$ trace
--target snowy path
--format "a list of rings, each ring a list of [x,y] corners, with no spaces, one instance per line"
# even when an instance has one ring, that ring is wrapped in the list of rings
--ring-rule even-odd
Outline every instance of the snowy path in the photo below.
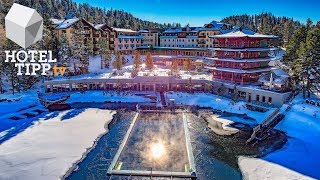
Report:
[[[70,167],[78,160],[80,159],[87,149],[93,146],[94,142],[98,136],[106,132],[105,124],[110,122],[114,113],[108,110],[86,109],[75,111],[74,110],[61,112],[55,117],[45,120],[41,119],[21,133],[0,145],[0,179],[48,179],[58,179],[65,174]]]

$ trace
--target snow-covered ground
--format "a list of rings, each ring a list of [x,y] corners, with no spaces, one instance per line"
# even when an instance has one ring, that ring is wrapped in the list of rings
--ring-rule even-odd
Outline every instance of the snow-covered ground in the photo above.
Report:
[[[260,159],[255,158],[239,157],[239,165],[246,178],[253,179],[320,179],[320,137],[320,108],[312,105],[306,104],[300,95],[294,99],[292,103],[292,107],[286,114],[284,120],[277,125],[276,128],[286,132],[289,137],[288,141],[284,147]]]
[[[32,109],[43,109],[42,105],[40,104],[35,91],[29,91],[13,95],[7,94],[1,94],[0,99],[5,99],[16,100],[20,99],[19,101],[7,102],[0,102],[0,144],[5,141],[13,137],[23,131],[29,127],[40,118],[46,116],[47,112],[42,113],[35,117],[16,121],[7,119],[13,116],[16,116],[25,112],[31,113]],[[77,92],[70,93],[70,97],[67,101],[67,103],[88,102],[103,102],[107,101],[112,102],[151,102],[152,100],[148,98],[142,96],[134,95],[134,93],[125,92],[121,92],[109,91],[106,94],[102,91],[88,91],[83,93]],[[45,96],[50,100],[50,98],[55,99],[59,99],[59,97],[64,96],[69,93],[59,93],[55,94]],[[150,92],[146,92],[147,93],[156,96],[155,93]],[[139,94],[143,94],[144,92],[139,92]],[[36,106],[32,108],[28,108],[31,106]]]
[[[75,110],[68,112],[57,112],[41,116],[37,119],[32,119],[24,121],[0,121],[0,139],[16,129],[21,129],[16,135],[3,142],[0,147],[0,179],[21,177],[28,178],[39,177],[47,179],[56,179],[63,175],[72,164],[81,157],[87,147],[91,147],[95,138],[105,131],[103,125],[111,119],[111,115],[110,111],[88,109],[83,111]],[[320,108],[312,105],[306,104],[300,95],[293,100],[291,109],[287,112],[284,119],[276,128],[286,132],[289,137],[288,142],[280,149],[261,158],[239,157],[239,166],[245,178],[254,179],[320,179],[320,165],[319,158],[320,146],[319,142],[320,138]],[[175,99],[175,103],[204,106],[224,111],[241,114],[246,114],[260,122],[275,110],[271,109],[265,113],[251,111],[245,108],[245,102],[241,102],[233,103],[230,99],[211,94],[201,93],[197,93],[191,94],[179,92],[169,92],[165,94],[166,99]],[[83,93],[72,93],[68,102],[97,102],[110,101],[133,102],[150,102],[149,99],[131,94],[122,93],[121,95],[114,93],[105,94],[101,91],[90,91]],[[25,94],[12,96],[1,96],[15,99],[22,96],[23,101],[3,104],[0,110],[0,114],[9,113],[25,106],[23,102],[27,104],[37,103],[35,100],[36,94],[30,93],[30,96]]]
[[[58,179],[64,175],[67,171],[77,160],[81,159],[82,155],[86,152],[88,148],[92,147],[98,136],[106,132],[105,125],[111,121],[114,112],[108,110],[89,109],[75,110],[61,112],[56,116],[45,120],[44,118],[34,123],[34,125],[0,145],[0,179],[44,179],[48,180],[53,179]]]
[[[168,99],[174,99],[175,103],[182,104],[193,105],[197,105],[205,107],[211,107],[211,108],[223,111],[234,113],[242,114],[246,114],[250,117],[254,118],[257,122],[261,122],[262,121],[275,110],[272,108],[268,111],[264,113],[253,111],[248,110],[245,106],[246,103],[242,101],[235,103],[234,103],[229,99],[224,97],[220,97],[216,95],[207,93],[196,93],[192,94],[180,92],[170,92],[165,94],[167,100]]]
[[[289,137],[288,142],[280,149],[261,158],[239,157],[239,166],[243,174],[245,179],[320,179],[320,129],[320,107],[315,106],[304,103],[301,94],[292,101],[292,107],[286,114],[284,120],[277,125],[275,128],[286,132]],[[215,95],[202,93],[189,94],[185,93],[173,92],[175,93],[166,93],[167,99],[174,98],[176,103],[205,106],[224,111],[235,113],[244,113],[260,122],[275,110],[273,108],[265,113],[255,112],[249,110],[244,107],[245,102],[232,103],[231,99],[219,97]]]
[[[123,78],[132,78],[131,75],[134,69],[133,66],[133,56],[131,55],[125,55],[124,58],[127,62],[123,67],[122,70],[117,70],[117,71],[113,69],[112,63],[115,57],[116,56],[112,55],[112,60],[110,64],[110,68],[101,68],[101,57],[99,56],[90,57],[89,62],[89,74],[73,76],[68,78],[72,79],[105,79],[112,78],[116,79]],[[141,69],[138,73],[139,76],[169,76],[170,74],[170,69],[169,69],[155,65],[155,68],[151,71],[150,71],[145,68],[146,66],[144,62],[142,65]],[[181,79],[190,79],[188,78],[197,79],[201,79],[212,80],[212,75],[209,73],[204,72],[196,74],[192,74],[189,72],[180,70],[178,74],[179,75]],[[54,78],[54,80],[58,80],[67,79],[67,78],[68,77],[61,76],[63,77],[59,76]],[[145,62],[144,61],[146,57],[145,56],[141,56],[142,61]]]
[[[72,93],[70,98],[66,101],[67,103],[82,102],[103,102],[107,101],[114,102],[151,102],[151,100],[147,98],[140,96],[135,95],[128,92],[121,92],[117,93],[113,91],[109,91],[104,94],[104,92],[102,91],[88,91],[83,93],[77,92]]]
[[[12,102],[6,102],[8,101],[2,102],[0,104],[0,117],[3,115],[19,110],[26,108],[29,106],[34,105],[39,105],[39,103],[36,98],[37,98],[37,93],[34,91],[27,91],[29,92],[22,93],[18,93],[14,95],[10,94],[0,94],[0,99],[5,99],[12,100]]]

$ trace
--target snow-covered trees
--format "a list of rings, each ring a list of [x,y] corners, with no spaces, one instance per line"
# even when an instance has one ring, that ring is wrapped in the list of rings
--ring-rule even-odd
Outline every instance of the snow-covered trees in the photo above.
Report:
[[[306,39],[306,42],[304,46],[305,47],[301,47],[301,55],[302,61],[301,66],[303,82],[308,93],[308,97],[310,98],[310,92],[314,82],[319,80],[320,76],[320,29],[318,28],[314,28],[308,32]]]
[[[72,61],[75,74],[76,73],[79,71],[78,66],[80,66],[79,69],[83,65],[85,64],[80,64],[81,60],[82,62],[84,58],[83,56],[84,48],[84,41],[85,37],[83,33],[83,27],[81,26],[78,27],[80,28],[76,31],[74,33],[71,39],[71,49]]]
[[[308,20],[305,26],[303,26],[299,29],[293,34],[288,46],[287,51],[287,55],[288,57],[285,62],[288,66],[292,68],[293,72],[293,79],[298,82],[302,82],[303,92],[308,91],[308,97],[310,97],[310,92],[314,84],[320,77],[320,27],[312,25],[312,21]]]
[[[101,57],[101,69],[105,68],[109,68],[111,60],[111,53],[109,49],[109,46],[108,41],[104,38],[100,38],[98,42],[99,53]]]
[[[87,38],[86,36],[86,32],[85,32],[83,23],[81,22],[79,22],[77,30],[74,33],[72,37],[71,44],[72,42],[71,49],[72,56],[74,63],[73,61],[74,67],[74,71],[76,72],[78,71],[77,67],[78,67],[81,73],[87,73],[88,71],[89,62],[89,58],[93,53],[93,43],[91,38]]]
[[[71,50],[69,44],[69,43],[66,36],[63,33],[59,39],[58,48],[58,61],[60,64],[69,66],[70,64]]]
[[[147,69],[152,70],[154,68],[154,64],[152,56],[153,55],[149,52],[148,51],[146,58],[146,65]]]

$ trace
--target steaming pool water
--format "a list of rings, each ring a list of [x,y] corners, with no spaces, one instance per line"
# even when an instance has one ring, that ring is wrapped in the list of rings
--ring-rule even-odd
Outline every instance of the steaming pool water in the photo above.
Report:
[[[116,165],[111,169],[125,171],[147,171],[188,172],[192,164],[189,157],[183,119],[182,113],[175,114],[163,113],[159,114],[155,113],[141,113],[138,117],[119,156],[116,160]],[[186,124],[190,133],[190,138],[196,171],[198,179],[241,179],[241,174],[237,166],[236,159],[236,155],[225,150],[225,147],[219,145],[216,141],[220,141],[217,136],[213,135],[212,131],[208,129],[205,121],[189,113],[187,117],[188,122]],[[122,111],[118,113],[113,124],[108,133],[102,136],[94,147],[81,162],[77,164],[70,175],[65,178],[78,180],[81,179],[150,179],[150,177],[144,177],[140,176],[132,177],[116,175],[107,175],[108,169],[114,160],[117,153],[131,125],[135,112]],[[229,147],[228,141],[224,143]]]

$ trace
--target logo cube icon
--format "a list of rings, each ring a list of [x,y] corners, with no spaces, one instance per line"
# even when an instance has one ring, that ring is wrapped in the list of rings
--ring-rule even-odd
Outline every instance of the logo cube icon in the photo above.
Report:
[[[14,42],[20,46],[24,48],[26,48],[35,43],[42,38],[43,34],[43,19],[38,13],[35,9],[30,8],[16,3],[14,3],[5,18],[6,37]]]

